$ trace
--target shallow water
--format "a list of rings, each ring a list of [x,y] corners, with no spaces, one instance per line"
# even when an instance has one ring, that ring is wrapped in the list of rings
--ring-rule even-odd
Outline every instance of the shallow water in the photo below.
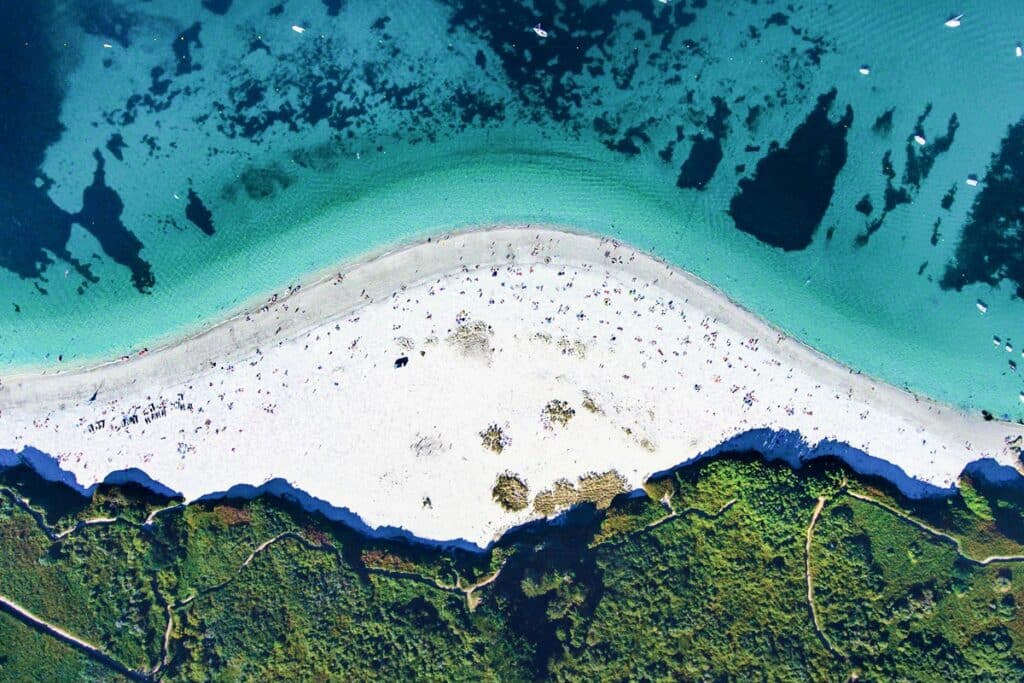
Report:
[[[31,366],[119,355],[210,323],[253,297],[282,287],[312,270],[414,237],[490,222],[535,220],[617,236],[698,274],[765,318],[852,367],[950,403],[1024,418],[1023,381],[1009,361],[1024,367],[1024,307],[1017,293],[1024,283],[1024,131],[1010,133],[1024,114],[1024,58],[1014,57],[1015,43],[1024,39],[1024,11],[1014,2],[965,2],[962,27],[945,28],[948,7],[935,3],[750,4],[689,2],[393,2],[349,0],[199,3],[83,1],[0,8],[2,47],[0,222],[0,366]],[[541,39],[530,28],[539,22],[549,35]]]

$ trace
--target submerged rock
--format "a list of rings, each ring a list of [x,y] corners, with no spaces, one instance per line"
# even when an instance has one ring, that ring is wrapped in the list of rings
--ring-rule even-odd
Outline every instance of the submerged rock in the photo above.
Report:
[[[828,114],[837,94],[834,89],[819,98],[817,104],[805,121],[796,128],[787,144],[770,152],[758,162],[753,177],[740,180],[739,191],[731,200],[729,212],[739,229],[751,234],[767,244],[787,250],[801,250],[809,245],[831,201],[836,177],[845,164],[847,157],[846,134],[853,120],[853,109],[848,105],[840,121],[832,123]]]
[[[207,235],[213,235],[215,231],[212,218],[212,213],[205,205],[199,196],[190,188],[188,192],[188,198],[189,202],[186,208],[186,218],[195,225]]]
[[[964,227],[953,260],[948,264],[940,284],[945,289],[961,289],[968,284],[981,283],[995,286],[1005,279],[1014,284],[1017,297],[1024,297],[1024,118],[1010,127],[998,150],[993,156],[980,190],[974,199],[967,222]]]

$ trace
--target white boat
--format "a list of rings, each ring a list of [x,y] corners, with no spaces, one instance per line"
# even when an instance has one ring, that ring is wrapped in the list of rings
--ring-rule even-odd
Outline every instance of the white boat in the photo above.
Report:
[[[917,134],[915,134],[913,139],[917,144],[922,146],[926,144],[926,139],[923,135]]]
[[[976,306],[979,311],[983,314],[987,312],[988,306],[980,299],[976,301]]]
[[[548,38],[548,32],[541,27],[539,23],[532,28],[533,32],[538,36],[542,38]]]
[[[110,49],[113,47],[112,44],[108,43],[104,43],[103,42],[102,47],[106,49]]]
[[[973,187],[978,185],[979,181],[975,174],[971,174],[967,176],[965,183],[969,186]]]
[[[1013,349],[1013,347],[1011,343],[1007,342],[1004,347],[1007,353],[1012,353]]]
[[[1021,402],[1024,402],[1024,391],[1022,391],[1019,396]]]
[[[300,34],[304,33],[306,29],[304,27],[297,25],[292,25],[291,28],[296,33]]]
[[[998,347],[1002,344],[1001,340],[998,336],[994,336],[993,338],[993,342],[994,346]]]
[[[956,28],[960,26],[963,14],[959,14],[949,18],[944,25],[950,28]]]
[[[1015,47],[1015,54],[1017,58],[1024,57],[1024,47],[1019,41]]]
[[[867,65],[862,65],[858,70],[860,74],[865,76],[869,75],[871,71],[869,66]]]

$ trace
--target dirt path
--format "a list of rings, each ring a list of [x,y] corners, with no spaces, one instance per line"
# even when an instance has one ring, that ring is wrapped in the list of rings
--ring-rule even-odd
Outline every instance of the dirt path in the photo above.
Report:
[[[846,656],[833,645],[821,627],[815,607],[812,562],[812,547],[814,527],[828,499],[823,496],[819,496],[813,511],[811,519],[806,531],[805,550],[805,575],[807,591],[807,602],[813,624],[818,637],[829,651],[840,658]]]
[[[162,508],[159,508],[152,510],[142,524],[142,526],[149,526],[153,524],[157,515],[170,511],[186,507],[185,503],[176,503]]]
[[[479,595],[475,595],[476,591],[493,583],[499,576],[507,561],[507,558],[495,571],[482,577],[469,585],[463,586],[461,577],[457,577],[455,586],[453,587],[455,591],[463,593],[465,597],[468,611],[473,612],[479,604],[482,599]],[[434,579],[434,583],[438,588],[447,589],[445,585]]]
[[[661,501],[670,512],[663,516],[634,531],[610,538],[593,544],[595,546],[620,544],[632,537],[654,529],[674,520],[690,514],[710,520],[717,519],[736,503],[739,499],[733,498],[726,502],[716,511],[710,512],[701,508],[693,507],[688,507],[678,511],[674,510],[669,500]]]
[[[173,605],[173,609],[184,607],[197,598],[222,589],[236,579],[240,573],[254,561],[256,557],[280,541],[292,539],[308,549],[332,553],[340,557],[340,549],[327,542],[320,544],[312,542],[296,531],[284,531],[258,544],[249,554],[230,577],[218,583],[202,589]],[[392,570],[366,565],[364,568],[367,573],[403,580],[415,581],[435,589],[465,596],[468,604],[473,593],[479,589],[493,582],[499,575],[501,568],[473,583],[466,586],[461,585],[461,578],[457,578],[456,585],[446,584],[435,578],[412,572]]]
[[[182,506],[179,504],[156,510],[142,524],[122,517],[98,517],[79,520],[72,526],[61,530],[47,523],[43,513],[32,506],[30,500],[21,497],[13,490],[7,487],[0,487],[0,493],[4,494],[17,507],[31,516],[40,530],[54,543],[65,540],[73,534],[92,526],[123,523],[139,530],[145,530],[157,513]],[[91,648],[94,652],[82,649],[92,657],[98,653],[110,661],[100,658],[98,660],[127,675],[126,671],[132,671],[95,647],[62,631],[59,627],[48,623],[25,610],[6,598],[0,598],[6,602],[2,608],[29,625],[44,633],[65,641],[78,649]],[[131,674],[140,680],[152,680],[165,664],[168,658],[169,644],[172,627],[170,604],[164,598],[159,590],[154,576],[154,594],[161,605],[165,607],[168,619],[163,641],[163,648],[160,659],[148,674],[135,671]]]
[[[446,584],[437,579],[412,572],[401,572],[370,566],[364,567],[368,573],[386,576],[403,580],[413,580],[442,591],[461,594],[465,598],[469,611],[474,611],[481,598],[474,596],[475,591],[488,585],[497,579],[504,564],[503,562],[500,568],[471,584],[463,586],[461,577],[457,577],[455,585]],[[328,551],[339,553],[339,549],[330,543],[317,544],[313,543],[296,531],[286,531],[258,545],[250,554],[242,564],[236,574],[249,565],[256,556],[280,540],[287,539],[295,540],[309,549]]]
[[[1003,556],[995,555],[982,558],[976,558],[969,555],[965,552],[959,539],[947,533],[930,526],[908,515],[899,509],[866,495],[851,491],[845,490],[849,496],[876,506],[889,512],[918,528],[934,536],[947,540],[953,544],[959,556],[969,562],[982,566],[997,562],[1017,562],[1024,561],[1024,555],[1009,555]]]
[[[161,650],[159,658],[156,664],[152,669],[151,674],[155,679],[160,673],[162,668],[167,665],[170,659],[169,655],[173,626],[173,612],[171,603],[165,599],[159,588],[157,575],[152,576],[152,589],[160,606],[164,608],[166,623],[161,646]]]
[[[44,532],[51,541],[59,541],[87,527],[97,525],[108,525],[118,523],[124,523],[138,528],[143,525],[121,517],[97,517],[77,521],[73,526],[61,530],[47,523],[42,512],[33,507],[28,499],[20,497],[12,490],[6,487],[0,487],[0,491],[16,506],[32,516],[40,530]]]
[[[0,611],[4,611],[39,632],[57,639],[128,678],[132,680],[147,682],[153,680],[151,676],[128,667],[111,656],[96,646],[73,635],[55,625],[40,618],[21,606],[5,597],[0,596]]]
[[[59,540],[65,538],[71,534],[89,526],[98,525],[107,525],[127,521],[117,517],[99,517],[79,521],[75,526],[53,535],[53,540]]]

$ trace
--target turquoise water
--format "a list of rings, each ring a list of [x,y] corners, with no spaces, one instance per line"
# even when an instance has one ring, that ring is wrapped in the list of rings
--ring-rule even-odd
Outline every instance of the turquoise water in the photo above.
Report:
[[[66,239],[31,232],[47,218],[37,205],[17,205],[28,192],[8,191],[19,224],[3,236],[21,241],[0,263],[0,365],[23,367],[110,357],[197,329],[250,300],[323,267],[404,240],[492,221],[546,222],[612,235],[696,273],[771,322],[854,368],[956,405],[1022,419],[1024,382],[1008,361],[1024,364],[1024,311],[1012,261],[988,282],[942,283],[962,244],[997,254],[1020,237],[1018,216],[995,216],[1002,242],[960,236],[965,226],[991,209],[977,197],[1010,171],[990,162],[1024,112],[1024,60],[1014,57],[1015,42],[1024,37],[1024,11],[1012,3],[964,3],[962,27],[944,28],[949,8],[931,2],[896,8],[883,3],[806,4],[795,9],[763,4],[560,3],[364,2],[330,3],[289,0],[285,3],[232,2],[223,14],[170,2],[60,4],[45,19],[60,38],[49,48],[60,132],[40,141],[38,158],[24,155],[48,201],[71,216]],[[775,141],[783,148],[830,91],[836,91],[826,118],[836,128],[849,106],[853,122],[837,134],[846,149],[820,218],[785,233],[787,251],[763,235],[738,229],[730,205]],[[699,187],[679,188],[683,168],[708,170],[692,153],[700,138],[721,149],[721,160]],[[793,173],[782,190],[762,200],[765,224],[780,195],[822,192],[817,174]],[[866,241],[857,239],[882,212],[887,181],[881,166],[890,150],[895,190],[905,193]],[[102,200],[83,197],[83,189],[96,182],[97,154],[103,159]],[[908,167],[940,148],[923,178],[908,178]],[[212,218],[187,210],[190,190]],[[124,206],[116,221],[111,217],[112,191]],[[32,267],[35,246],[53,262]],[[866,215],[854,207],[867,194],[874,209]],[[716,99],[729,111],[721,125],[715,122]],[[538,20],[550,33],[542,39],[529,30]],[[920,150],[909,137],[918,131],[929,140]],[[954,202],[943,209],[943,197],[955,186]],[[976,188],[964,182],[970,172],[982,179]],[[890,131],[881,116],[892,108]]]

